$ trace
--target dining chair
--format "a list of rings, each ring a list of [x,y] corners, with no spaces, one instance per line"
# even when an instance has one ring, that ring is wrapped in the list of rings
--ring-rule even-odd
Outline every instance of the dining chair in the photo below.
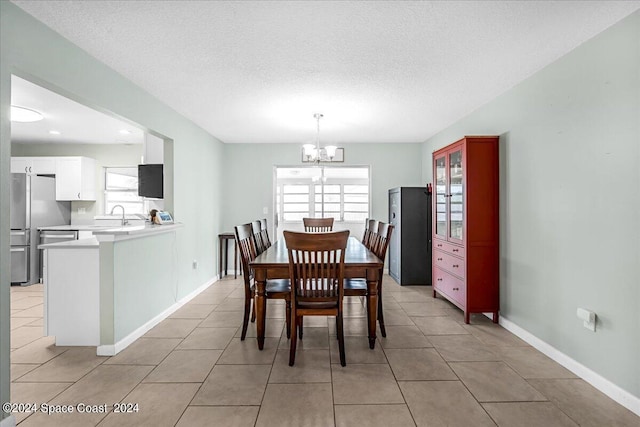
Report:
[[[251,312],[251,321],[255,322],[255,296],[256,292],[254,278],[249,264],[257,255],[255,247],[255,242],[252,223],[249,223],[235,227],[236,240],[240,251],[244,282],[245,296],[243,323],[241,335],[241,340],[245,340],[250,314]],[[266,281],[265,297],[271,299],[285,299],[286,310],[287,338],[289,338],[290,328],[289,328],[291,308],[290,300],[291,292],[290,281],[287,279],[270,279]]]
[[[371,246],[370,245],[372,241],[373,237],[377,233],[379,222],[378,220],[371,219],[367,218],[365,222],[365,230],[362,242],[367,248],[371,250]]]
[[[261,231],[262,226],[260,220],[256,220],[251,223],[252,231],[253,236],[255,244],[256,255],[260,255],[266,249],[264,245],[262,240]]]
[[[303,218],[303,221],[305,232],[328,232],[332,231],[333,224],[334,222],[334,218]]]
[[[379,222],[376,234],[372,236],[371,241],[372,247],[369,249],[384,263],[379,272],[379,279],[377,288],[378,294],[377,313],[377,317],[380,327],[381,335],[386,338],[386,331],[384,323],[382,299],[382,279],[386,254],[394,226],[383,222]],[[344,281],[344,292],[345,296],[368,296],[368,291],[366,279],[362,278],[351,278]],[[369,313],[368,308],[366,313]]]
[[[267,220],[268,219],[264,218],[260,220],[261,227],[261,231],[260,235],[262,244],[264,249],[265,250],[270,247],[271,247],[271,242],[268,233]]]
[[[339,341],[340,364],[346,366],[344,343],[343,316],[343,297],[344,267],[345,251],[349,234],[348,230],[338,232],[316,233],[312,234],[284,231],[284,236],[288,252],[291,296],[290,349],[289,365],[294,366],[297,340],[296,328],[304,316],[336,316],[337,337]]]

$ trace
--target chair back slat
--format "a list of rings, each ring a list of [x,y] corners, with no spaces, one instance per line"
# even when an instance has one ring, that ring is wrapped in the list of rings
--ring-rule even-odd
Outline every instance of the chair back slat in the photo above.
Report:
[[[332,231],[333,224],[334,222],[334,218],[303,218],[303,221],[305,232],[312,232],[316,233],[321,232],[328,232]]]

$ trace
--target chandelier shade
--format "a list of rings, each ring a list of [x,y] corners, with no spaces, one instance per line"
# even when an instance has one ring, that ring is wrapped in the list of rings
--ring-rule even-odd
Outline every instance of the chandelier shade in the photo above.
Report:
[[[324,114],[316,113],[313,115],[317,122],[317,129],[315,145],[309,143],[304,145],[303,146],[303,152],[302,161],[308,163],[332,162],[336,161],[341,162],[343,161],[343,149],[334,145],[330,145],[323,147],[320,146],[320,120]]]

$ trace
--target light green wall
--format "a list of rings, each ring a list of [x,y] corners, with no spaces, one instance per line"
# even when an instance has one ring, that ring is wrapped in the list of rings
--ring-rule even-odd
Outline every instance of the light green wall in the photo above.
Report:
[[[113,283],[113,311],[114,315],[113,332],[113,342],[101,341],[102,345],[115,344],[155,317],[165,309],[178,301],[178,283],[177,266],[182,260],[182,256],[177,247],[177,235],[182,231],[178,229],[171,232],[113,243]],[[106,338],[109,334],[105,330],[106,325],[102,325],[101,337]],[[104,250],[109,250],[108,245]],[[144,300],[144,304],[139,303]]]
[[[431,152],[466,135],[477,134],[500,135],[501,313],[512,322],[634,395],[640,397],[640,193],[640,18],[639,11],[583,45],[426,142],[423,148],[423,181],[431,181]],[[576,317],[577,307],[589,308],[598,314],[597,333],[588,331]]]
[[[273,166],[301,166],[302,145],[288,144],[224,144],[225,169],[225,181],[223,225],[226,230],[233,230],[233,226],[264,217],[263,207],[268,207],[269,211],[267,217],[271,226],[273,219]],[[400,186],[417,186],[424,185],[421,178],[422,174],[421,157],[422,149],[421,144],[339,144],[344,150],[344,165],[371,165],[371,191],[372,217],[381,220],[388,220],[388,189]]]
[[[104,167],[136,167],[140,162],[143,151],[142,144],[125,145],[113,144],[71,144],[59,143],[53,144],[11,143],[11,155],[15,157],[22,156],[83,156],[95,159],[96,169],[96,201],[71,201],[72,224],[92,221],[95,215],[104,215]],[[84,208],[87,213],[83,214],[78,213],[78,208]]]
[[[13,73],[93,108],[116,115],[139,125],[146,131],[154,131],[173,140],[174,186],[173,212],[176,220],[185,224],[178,235],[176,243],[181,262],[177,267],[178,278],[177,299],[182,297],[214,277],[216,255],[214,242],[220,229],[222,166],[223,144],[197,126],[132,83],[7,1],[0,1],[0,213],[0,327],[0,402],[9,401],[9,318],[9,273],[10,263],[8,238],[10,131],[8,119],[10,102],[10,77]],[[191,263],[195,258],[199,263],[198,269],[192,269]]]

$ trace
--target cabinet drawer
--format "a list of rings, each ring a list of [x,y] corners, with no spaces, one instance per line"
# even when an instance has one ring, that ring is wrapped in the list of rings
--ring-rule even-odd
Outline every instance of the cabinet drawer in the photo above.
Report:
[[[435,266],[454,274],[464,279],[465,275],[465,263],[464,259],[453,256],[441,251],[435,250],[433,253],[434,264]]]
[[[442,241],[437,239],[433,239],[433,246],[434,250],[438,250],[443,251],[450,254],[464,258],[465,254],[465,248],[461,246],[452,244],[448,242]]]
[[[464,281],[438,268],[434,268],[433,273],[434,278],[433,282],[435,289],[456,301],[464,307],[466,306],[466,286]]]

